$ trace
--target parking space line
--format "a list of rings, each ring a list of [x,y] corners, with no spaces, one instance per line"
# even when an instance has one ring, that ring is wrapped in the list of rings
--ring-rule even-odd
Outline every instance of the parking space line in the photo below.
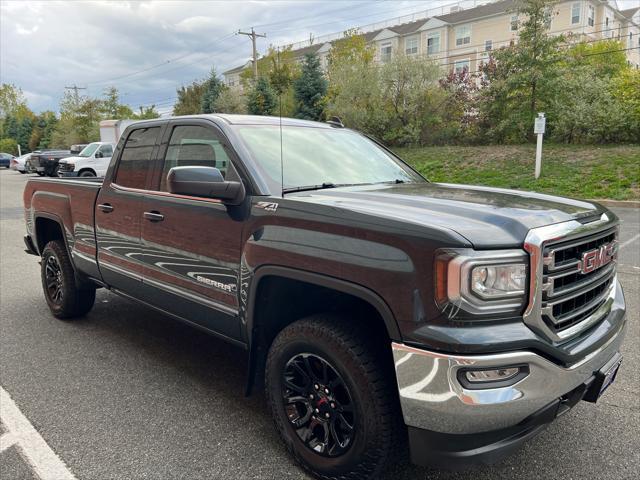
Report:
[[[51,448],[28,420],[22,413],[6,391],[0,385],[0,420],[7,431],[0,439],[2,450],[14,445],[19,448],[37,476],[42,480],[77,480],[64,463]]]
[[[627,240],[621,244],[619,246],[620,249],[623,248],[640,239],[640,233],[633,236],[633,237]]]

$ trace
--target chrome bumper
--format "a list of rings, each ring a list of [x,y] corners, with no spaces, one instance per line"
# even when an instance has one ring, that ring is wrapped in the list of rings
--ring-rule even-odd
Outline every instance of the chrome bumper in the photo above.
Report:
[[[535,353],[526,351],[475,356],[449,355],[420,349],[397,343],[392,343],[392,348],[404,421],[409,426],[448,434],[467,434],[491,431],[516,425],[546,405],[582,384],[601,368],[619,351],[626,327],[624,326],[607,343],[578,362],[566,368],[558,365]],[[528,364],[530,372],[527,376],[512,386],[480,390],[465,389],[458,380],[458,371],[463,368],[491,368],[504,367],[515,364]],[[615,290],[615,302],[619,308],[625,308],[621,287],[617,284]]]

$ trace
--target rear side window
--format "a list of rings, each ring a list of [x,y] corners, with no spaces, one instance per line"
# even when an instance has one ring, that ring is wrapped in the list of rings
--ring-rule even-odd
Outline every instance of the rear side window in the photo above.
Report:
[[[179,166],[202,166],[218,168],[225,179],[232,168],[229,157],[222,144],[221,140],[213,129],[195,125],[175,126],[171,135],[164,162],[160,187],[160,191],[168,191],[167,184],[167,176],[171,168]]]
[[[131,188],[144,189],[146,185],[147,170],[151,167],[151,156],[158,136],[160,132],[160,127],[151,127],[133,130],[130,134],[124,146],[117,171],[115,181],[118,185]]]

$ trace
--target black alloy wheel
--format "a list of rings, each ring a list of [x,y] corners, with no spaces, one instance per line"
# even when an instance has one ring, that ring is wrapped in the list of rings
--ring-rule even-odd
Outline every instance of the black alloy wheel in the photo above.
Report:
[[[64,297],[63,278],[63,273],[57,258],[52,255],[47,258],[44,267],[45,267],[45,271],[46,293],[52,303],[57,305],[61,305]]]
[[[317,355],[309,353],[302,353],[295,356],[288,361],[282,375],[283,395],[287,417],[302,442],[311,450],[324,457],[335,457],[344,454],[352,444],[355,434],[356,414],[351,393],[339,373],[324,359]]]

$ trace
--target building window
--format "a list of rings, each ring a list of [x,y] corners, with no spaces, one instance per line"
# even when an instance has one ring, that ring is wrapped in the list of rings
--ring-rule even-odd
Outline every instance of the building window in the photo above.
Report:
[[[572,4],[571,13],[571,24],[576,24],[580,23],[581,8],[581,4],[578,2]]]
[[[604,31],[604,35],[606,38],[610,38],[614,36],[613,29],[613,23],[608,15],[605,18]]]
[[[492,49],[492,40],[486,40],[485,43],[485,51],[491,51]]]
[[[411,55],[419,53],[418,52],[418,37],[414,36],[415,37],[410,37],[405,39],[405,52],[407,55]]]
[[[632,48],[633,42],[633,32],[629,32],[628,44],[628,48]]]
[[[588,26],[589,26],[593,27],[595,23],[595,9],[593,6],[589,5],[588,8]]]
[[[470,68],[470,61],[471,60],[468,59],[464,60],[456,61],[454,65],[454,71],[457,75],[458,74],[468,73]]]
[[[427,55],[433,55],[439,53],[440,49],[440,33],[438,32],[436,33],[432,33],[428,34],[427,41]]]
[[[392,53],[392,46],[391,42],[386,42],[381,44],[380,49],[380,58],[382,62],[386,62],[390,61]]]
[[[517,31],[518,29],[518,15],[512,15],[510,21],[510,31]]]
[[[457,27],[455,31],[456,35],[456,46],[458,46],[470,44],[471,40],[471,27],[468,25]]]

